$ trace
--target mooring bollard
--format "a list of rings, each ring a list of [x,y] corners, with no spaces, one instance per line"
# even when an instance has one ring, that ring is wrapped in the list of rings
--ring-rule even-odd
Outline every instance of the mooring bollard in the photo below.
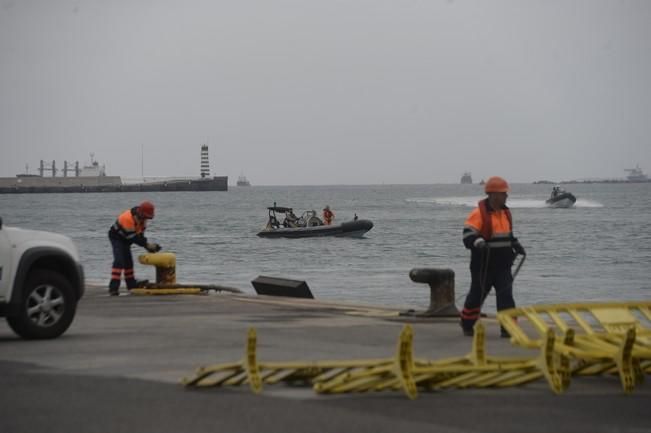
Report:
[[[455,275],[453,269],[421,268],[414,268],[409,273],[410,279],[415,282],[422,283],[427,283],[430,287],[430,305],[426,312],[418,314],[425,316],[459,316],[459,312],[455,304],[454,279]]]
[[[156,270],[156,283],[171,284],[176,283],[176,272],[175,268],[176,262],[176,257],[174,253],[167,252],[163,253],[148,253],[139,256],[139,262],[142,264],[155,266]]]

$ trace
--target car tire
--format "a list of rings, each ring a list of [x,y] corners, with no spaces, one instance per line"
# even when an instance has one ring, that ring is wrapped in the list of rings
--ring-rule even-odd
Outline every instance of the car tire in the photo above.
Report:
[[[74,295],[71,283],[61,274],[55,271],[43,269],[37,269],[30,272],[27,278],[26,283],[20,295],[18,314],[7,317],[7,321],[16,334],[27,339],[49,339],[58,337],[66,331],[72,322],[76,311],[77,299]]]

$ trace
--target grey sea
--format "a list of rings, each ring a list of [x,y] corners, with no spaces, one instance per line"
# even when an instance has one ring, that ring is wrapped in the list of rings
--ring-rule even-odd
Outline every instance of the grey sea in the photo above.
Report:
[[[271,186],[231,187],[228,192],[55,194],[0,195],[0,216],[6,225],[60,232],[73,238],[78,246],[88,282],[104,285],[108,282],[112,259],[107,232],[119,212],[145,199],[153,201],[157,207],[156,217],[147,230],[148,238],[177,255],[177,278],[179,282],[228,285],[254,294],[250,281],[260,275],[306,280],[316,298],[419,309],[429,306],[429,287],[409,281],[408,272],[415,267],[450,268],[455,271],[457,304],[461,305],[469,286],[469,253],[463,246],[461,238],[463,223],[468,213],[484,195],[480,185],[435,185],[321,186]],[[543,204],[551,189],[550,185],[514,184],[507,203],[512,209],[515,233],[529,254],[514,283],[515,300],[520,304],[623,300],[648,300],[651,295],[651,183],[641,184],[586,184],[566,185],[577,197],[576,207],[569,209],[549,209]],[[355,213],[376,225],[363,239],[333,238],[265,239],[255,236],[267,220],[266,206],[292,206],[297,213],[312,209],[319,211],[327,204],[335,211],[337,221],[352,219]],[[154,269],[136,263],[136,278],[154,279]],[[488,311],[495,310],[495,298],[491,295],[485,304]],[[146,252],[134,245],[134,257]]]

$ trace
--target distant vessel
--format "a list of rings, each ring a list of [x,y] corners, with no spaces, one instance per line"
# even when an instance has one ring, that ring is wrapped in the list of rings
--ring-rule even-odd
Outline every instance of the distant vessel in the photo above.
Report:
[[[91,192],[122,192],[167,191],[228,191],[228,176],[209,176],[207,156],[207,145],[202,145],[201,178],[189,177],[181,178],[165,177],[147,181],[143,180],[134,183],[124,182],[120,176],[107,176],[105,166],[98,163],[91,153],[91,163],[80,168],[78,162],[73,163],[64,162],[63,169],[57,168],[55,161],[47,163],[41,160],[38,174],[33,175],[28,173],[19,174],[14,177],[6,177],[0,178],[0,194],[19,193],[68,193]],[[56,176],[59,171],[63,172],[63,176]],[[49,172],[52,174],[45,177],[44,172]],[[68,177],[68,172],[75,173]]]
[[[624,170],[629,173],[626,178],[606,179],[602,178],[598,178],[580,179],[561,182],[568,184],[581,184],[604,183],[647,183],[651,182],[651,178],[648,177],[637,164],[635,168],[629,169]]]
[[[649,181],[649,179],[647,175],[643,173],[638,163],[635,168],[631,169],[626,169],[625,171],[629,172],[629,176],[628,174],[627,179],[629,182],[645,182]]]
[[[88,176],[93,177],[106,176],[105,165],[100,166],[98,162],[94,159],[94,155],[92,152],[90,155],[90,165],[84,165],[80,172],[78,176]]]
[[[471,173],[469,172],[465,172],[462,176],[460,182],[462,184],[472,184],[472,180]]]
[[[244,175],[240,175],[236,183],[237,186],[251,186],[250,182],[249,181]]]

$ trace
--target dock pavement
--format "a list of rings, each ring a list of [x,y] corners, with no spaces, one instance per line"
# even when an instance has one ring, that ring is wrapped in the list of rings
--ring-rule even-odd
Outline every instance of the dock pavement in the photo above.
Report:
[[[24,433],[33,432],[136,432],[140,433],[193,432],[456,432],[651,432],[651,385],[640,384],[631,395],[623,393],[617,376],[574,378],[565,394],[555,395],[544,380],[505,389],[456,389],[422,392],[412,401],[399,391],[322,395],[309,388],[267,384],[257,396],[246,386],[196,389],[183,387],[180,379],[191,376],[199,366],[238,361],[244,357],[247,330],[254,326],[258,335],[258,361],[322,361],[394,357],[400,331],[406,322],[413,326],[415,357],[437,359],[467,355],[473,339],[463,336],[456,318],[418,318],[398,315],[404,308],[362,305],[340,302],[222,293],[205,295],[129,296],[110,297],[99,287],[89,287],[78,307],[77,315],[70,329],[59,339],[44,341],[25,341],[17,338],[6,324],[0,325],[0,432]],[[512,346],[508,339],[500,338],[496,319],[485,318],[487,354],[505,356],[535,356],[534,352]]]

